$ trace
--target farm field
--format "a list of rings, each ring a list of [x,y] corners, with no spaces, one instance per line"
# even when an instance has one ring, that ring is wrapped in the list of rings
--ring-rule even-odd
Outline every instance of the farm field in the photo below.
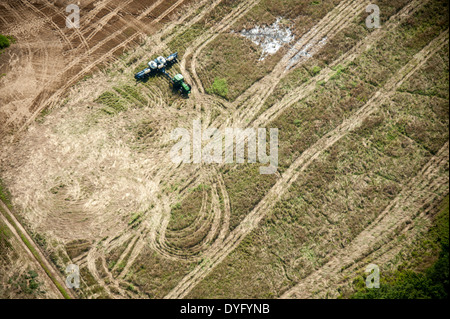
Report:
[[[66,8],[72,1],[56,0],[4,0],[0,2],[0,32],[11,43],[0,52],[0,299],[65,298],[97,299],[110,298],[190,299],[281,298],[447,298],[448,286],[440,279],[448,268],[449,122],[449,21],[447,0],[126,0],[79,0],[80,28],[66,27]],[[263,163],[205,163],[193,162],[176,164],[169,155],[174,145],[173,131],[183,129],[191,133],[197,120],[204,130],[274,128],[278,129],[277,164],[274,174],[260,174]],[[142,79],[134,78],[153,59],[178,52],[178,62],[167,68],[166,76],[152,74]],[[376,292],[365,288],[366,267],[372,263],[380,268],[382,288]],[[70,289],[65,284],[68,264],[79,267],[80,288]],[[380,28],[368,28],[366,7],[371,4],[380,8]],[[191,90],[189,95],[180,93],[172,76],[180,73]],[[250,147],[249,137],[241,145]]]

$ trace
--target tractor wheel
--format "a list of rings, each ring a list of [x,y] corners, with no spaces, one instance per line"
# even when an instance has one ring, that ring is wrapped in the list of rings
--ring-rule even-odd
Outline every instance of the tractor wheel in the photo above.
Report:
[[[178,90],[178,89],[174,83],[172,81],[169,85],[169,86],[172,91],[173,92],[177,92]]]
[[[190,84],[186,83],[189,88],[189,92],[192,92],[192,86]],[[183,92],[187,95],[188,95],[188,92]]]

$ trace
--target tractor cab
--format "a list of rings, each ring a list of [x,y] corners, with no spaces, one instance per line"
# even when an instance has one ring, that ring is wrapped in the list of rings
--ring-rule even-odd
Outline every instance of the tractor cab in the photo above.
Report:
[[[175,88],[179,90],[184,94],[188,95],[191,91],[191,86],[188,84],[184,82],[184,78],[183,75],[179,74],[175,75],[172,80],[174,87]]]
[[[184,82],[184,78],[182,74],[178,74],[174,76],[173,79],[173,83],[179,85]]]

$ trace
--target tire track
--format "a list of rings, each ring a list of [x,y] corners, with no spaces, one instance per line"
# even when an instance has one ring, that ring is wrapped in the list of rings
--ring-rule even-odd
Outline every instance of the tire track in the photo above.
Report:
[[[13,236],[12,238],[15,242],[11,242],[13,248],[17,253],[21,255],[21,250],[23,251],[30,261],[34,266],[44,282],[46,286],[50,288],[52,293],[59,298],[63,298],[60,292],[45,272],[45,271],[32,253],[28,248],[23,242],[20,237],[20,236],[15,229],[3,215],[0,209],[0,221],[6,226]]]
[[[112,10],[107,14],[99,20],[95,22],[95,26],[91,25],[83,30],[83,33],[88,35],[87,36],[86,40],[89,41],[99,32],[100,32],[111,19],[117,16],[118,12],[123,9],[123,8],[135,0],[126,0],[128,1],[121,2],[116,8]]]
[[[20,0],[20,4],[21,3],[33,11],[39,16],[40,15],[45,22],[51,24],[56,31],[60,36],[63,41],[67,44],[71,51],[72,49],[73,51],[73,46],[70,40],[59,27],[52,19],[52,18],[47,16],[33,5],[28,2],[25,0]]]
[[[171,215],[166,213],[164,219],[159,225],[156,237],[152,242],[155,249],[162,255],[168,258],[174,259],[193,260],[199,260],[203,254],[212,249],[221,243],[225,237],[228,231],[231,212],[228,195],[225,188],[222,177],[214,168],[210,174],[204,174],[208,180],[207,184],[211,186],[211,202],[208,210],[208,193],[204,191],[203,196],[202,205],[195,221],[185,228],[175,231],[169,231],[167,230]],[[208,229],[207,234],[198,242],[194,246],[184,249],[178,249],[167,244],[166,231],[172,240],[180,239],[189,240]],[[224,210],[221,209],[217,189],[218,187],[224,199]],[[214,178],[209,178],[210,175],[214,175]]]
[[[106,284],[101,279],[96,269],[95,260],[92,256],[93,256],[91,252],[78,260],[81,261],[86,260],[86,264],[93,274],[99,281],[99,284],[104,287],[105,287]],[[142,248],[142,245],[136,245],[136,248],[134,249],[131,257],[130,260],[133,260],[139,253]],[[181,3],[183,3],[183,1],[178,1],[176,4],[172,5],[166,13],[165,16],[171,12],[173,10]],[[158,21],[159,21],[165,17],[160,16],[157,20]],[[144,241],[139,240],[139,244],[142,244]],[[108,294],[112,292],[108,290]],[[131,262],[127,264],[132,264],[132,262]],[[92,48],[88,49],[91,50]]]
[[[92,276],[95,278],[96,282],[97,285],[101,286],[105,290],[107,294],[115,299],[116,299],[117,295],[112,292],[109,284],[108,286],[102,277],[99,273],[96,265],[96,261],[99,257],[100,258],[102,259],[102,255],[98,253],[97,252],[95,248],[94,250],[90,251],[86,260],[87,267]],[[123,297],[123,292],[118,288],[120,296],[121,297]],[[111,282],[115,283],[115,279]],[[114,285],[117,286],[119,285]]]
[[[48,0],[44,0],[44,2],[45,6],[55,11],[56,13],[57,14],[52,15],[52,17],[57,15],[62,17],[65,22],[66,19],[66,15],[64,14],[65,10],[61,10],[57,8],[54,4],[50,3]],[[70,30],[72,30],[74,34],[78,35],[82,44],[86,50],[86,51],[90,49],[88,43],[78,28],[74,28]],[[63,34],[64,32],[62,29],[58,27],[61,31]],[[67,37],[70,42],[72,40],[68,37]],[[47,16],[49,15],[44,15]]]

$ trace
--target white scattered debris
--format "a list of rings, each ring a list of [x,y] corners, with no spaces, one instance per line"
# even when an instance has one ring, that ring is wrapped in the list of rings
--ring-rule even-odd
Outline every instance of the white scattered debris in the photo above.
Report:
[[[243,29],[240,34],[250,40],[257,45],[261,46],[263,51],[261,56],[259,60],[263,60],[267,55],[276,53],[283,45],[289,43],[294,40],[291,30],[288,28],[283,29],[280,25],[281,18],[280,16],[273,24],[269,26],[263,27],[257,26],[254,28],[249,30]]]
[[[301,50],[291,58],[286,68],[286,70],[290,69],[295,64],[300,61],[299,60],[303,58],[307,59],[311,57],[321,48],[327,43],[327,37],[323,37],[319,42],[313,41],[310,42],[303,46]]]

